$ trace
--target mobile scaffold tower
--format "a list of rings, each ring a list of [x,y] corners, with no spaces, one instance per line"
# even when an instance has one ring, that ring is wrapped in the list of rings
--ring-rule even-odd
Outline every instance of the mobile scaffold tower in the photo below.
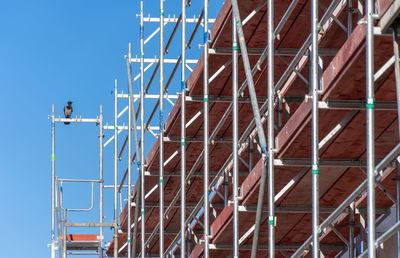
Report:
[[[104,242],[103,227],[112,227],[113,224],[103,222],[103,191],[105,187],[103,177],[103,115],[102,106],[100,106],[100,113],[98,117],[94,118],[84,118],[80,117],[70,118],[55,117],[55,108],[53,104],[52,108],[51,119],[52,148],[51,155],[51,241],[51,257],[55,257],[57,249],[60,257],[64,258],[68,255],[96,255],[103,257]],[[55,142],[55,128],[57,123],[91,123],[99,125],[99,174],[98,179],[82,179],[60,178],[56,175]],[[71,183],[75,184],[82,183],[87,183],[91,184],[91,203],[90,207],[85,209],[79,208],[66,208],[63,204],[63,187],[65,183]],[[73,212],[90,212],[94,206],[94,184],[99,184],[99,200],[98,211],[99,219],[97,223],[90,222],[86,223],[76,222],[67,222],[68,213]],[[68,228],[98,228],[99,234],[68,234]]]

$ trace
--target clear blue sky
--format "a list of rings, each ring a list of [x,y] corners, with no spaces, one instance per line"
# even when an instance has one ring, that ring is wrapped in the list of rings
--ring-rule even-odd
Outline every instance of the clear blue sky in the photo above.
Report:
[[[98,105],[103,104],[105,121],[113,122],[113,95],[114,79],[119,79],[121,88],[126,89],[126,66],[123,56],[127,53],[128,41],[138,47],[138,14],[139,1],[127,0],[79,0],[57,1],[43,0],[29,1],[29,0],[0,1],[0,111],[1,119],[0,134],[2,138],[0,146],[0,208],[0,241],[2,248],[1,257],[49,257],[50,249],[46,246],[50,241],[50,168],[51,146],[50,121],[47,116],[51,113],[51,103],[56,105],[56,114],[62,114],[62,108],[68,100],[73,101],[74,113],[86,117],[96,117],[98,113]],[[66,126],[58,124],[56,130],[56,151],[57,175],[66,178],[95,178],[98,174],[98,128],[93,125],[74,125]],[[81,185],[77,186],[65,185],[65,205],[72,208],[87,207],[90,201],[90,185]],[[112,184],[113,163],[112,159],[113,151],[111,145],[105,149],[104,157],[105,179],[108,184]],[[180,0],[166,0],[166,13],[179,15]],[[105,207],[106,222],[110,222],[112,218],[111,190],[105,190],[107,203]],[[145,1],[145,4],[151,2],[151,8],[145,5],[145,13],[158,14],[158,1]],[[97,215],[89,214],[87,217],[80,217],[76,222],[97,221]],[[152,57],[158,53],[158,40],[148,45],[149,52],[153,51]],[[191,15],[198,12],[203,1],[193,1]],[[222,1],[210,1],[219,3],[213,5],[211,13],[215,17],[217,11],[222,5]],[[194,57],[199,54],[197,43],[192,49]],[[120,173],[125,169],[125,163],[120,162],[121,166]],[[104,229],[108,237],[112,232],[108,229]],[[134,46],[133,54],[139,54]],[[112,132],[106,132],[106,140]],[[146,31],[147,37],[151,31]]]

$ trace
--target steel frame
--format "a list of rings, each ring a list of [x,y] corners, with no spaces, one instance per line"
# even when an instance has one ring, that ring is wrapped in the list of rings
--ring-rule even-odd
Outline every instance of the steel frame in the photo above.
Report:
[[[104,243],[103,227],[112,227],[116,228],[116,224],[104,223],[103,220],[103,192],[104,188],[103,169],[103,140],[104,136],[103,131],[103,110],[101,105],[99,109],[99,116],[96,118],[84,118],[80,117],[70,118],[55,117],[55,108],[53,103],[52,107],[51,120],[51,136],[52,142],[51,153],[51,201],[52,199],[51,208],[52,227],[51,234],[52,239],[51,246],[51,257],[55,257],[57,249],[60,258],[65,258],[69,255],[83,254],[86,255],[97,255],[101,258],[103,257]],[[98,179],[66,179],[60,178],[56,175],[55,156],[55,144],[56,140],[55,135],[55,127],[56,123],[65,123],[63,122],[76,123],[93,123],[99,126],[99,174]],[[68,227],[96,227],[99,231],[96,242],[91,244],[96,245],[97,253],[86,253],[68,252],[68,248],[72,242],[67,240],[67,231]],[[91,203],[90,207],[85,209],[81,208],[67,208],[63,206],[63,186],[64,182],[75,183],[91,183]],[[99,201],[98,212],[99,216],[98,223],[77,223],[67,222],[68,211],[73,212],[88,212],[93,209],[94,201],[94,183],[99,184]],[[75,248],[84,248],[85,242],[74,242]],[[57,238],[55,231],[56,223],[57,221]]]
[[[141,109],[140,126],[136,126],[132,128],[141,130],[141,135],[144,136],[142,129],[148,130],[152,128],[148,125],[153,117],[154,111],[148,120],[147,125],[144,125],[144,119],[141,114],[145,114],[141,108],[144,106],[144,98],[149,99],[160,97],[155,107],[156,109],[160,102],[161,104],[163,99],[167,98],[171,103],[171,97],[176,100],[177,96],[163,96],[163,89],[161,81],[160,88],[160,94],[154,95],[143,94],[144,90],[143,87],[144,83],[142,78],[144,77],[142,73],[146,70],[143,65],[144,61],[145,62],[157,63],[157,66],[146,88],[146,92],[150,86],[155,75],[155,73],[158,69],[163,70],[163,63],[175,63],[175,67],[164,89],[165,90],[167,89],[172,77],[175,73],[178,64],[181,62],[185,64],[187,59],[182,55],[177,59],[171,59],[171,62],[167,60],[163,62],[163,58],[161,55],[160,59],[144,59],[142,44],[141,45],[141,52],[140,59],[136,58],[132,58],[129,52],[128,58],[128,62],[130,67],[130,63],[141,62],[141,72],[139,76],[135,77],[134,82],[137,78],[141,78],[141,87],[140,94],[135,94],[131,93],[125,94],[121,94],[117,93],[117,98],[124,98],[131,97],[133,102],[138,99],[142,100],[140,101],[139,108]],[[201,13],[198,19],[196,19],[197,25],[188,42],[186,47],[190,45],[193,40],[194,34],[197,30],[198,27],[203,20],[204,12]],[[141,20],[141,43],[144,37],[143,33],[144,29],[144,21],[146,20],[143,16],[143,0],[141,3],[141,12],[140,16]],[[158,30],[162,36],[163,27],[166,24],[162,22],[163,12],[161,12],[160,19],[156,20],[160,22],[160,29]],[[123,183],[127,174],[129,179],[131,174],[129,167],[132,165],[129,165],[127,170],[120,185],[119,192]],[[145,172],[144,163],[140,163],[142,164],[141,171],[143,171],[141,178],[141,184],[143,188],[144,186],[143,181]],[[144,234],[140,234],[142,235],[142,248],[140,256],[144,256],[145,254],[144,248],[147,244],[143,244],[144,238]],[[161,119],[159,127],[153,127],[153,131],[159,129],[161,134],[162,134],[163,123]],[[167,51],[169,45],[172,37],[174,36],[176,29],[174,31],[170,38],[164,51]],[[161,229],[159,224],[157,226],[151,234],[149,238],[150,240],[154,234],[156,230]],[[123,125],[118,127],[120,132],[129,128]],[[128,69],[128,76],[129,82],[132,82],[131,75],[131,70]],[[177,20],[177,25],[183,20],[181,15]],[[160,52],[162,48],[162,37],[161,35],[160,46]],[[187,63],[195,63],[198,61],[192,60],[194,61],[188,60]],[[124,149],[126,143],[124,143],[123,147],[119,156],[120,157]],[[135,256],[134,251],[131,255],[129,250],[128,252],[128,256]],[[110,139],[107,143],[112,140],[118,138],[115,136]],[[160,175],[160,184],[163,180],[162,174]],[[138,192],[136,193],[144,196],[147,194]],[[144,139],[143,137],[140,142],[141,147]],[[164,113],[163,112],[161,106],[160,108],[160,114]],[[106,129],[110,129],[112,126],[107,125]],[[186,90],[183,86],[181,91],[185,92]],[[143,147],[139,150],[143,155]],[[141,205],[143,206],[144,200],[142,197]],[[190,19],[187,19],[188,22],[194,22]],[[145,220],[141,219],[143,226]],[[167,215],[162,216],[160,211],[160,218],[161,218]],[[209,22],[215,22],[212,18]],[[135,153],[132,160],[135,159],[136,155]],[[136,115],[132,115],[132,117],[137,117],[137,112]],[[155,22],[152,20],[147,20],[150,22]],[[118,116],[122,115],[124,111],[118,115]],[[192,142],[189,138],[187,142]],[[162,256],[161,253],[162,251],[160,249],[160,256]],[[144,211],[142,207],[142,216]],[[190,4],[189,0],[186,4]],[[128,190],[130,184],[128,182]],[[128,227],[133,227],[134,224]],[[184,86],[184,79],[182,84]],[[128,121],[129,125],[132,123]],[[135,215],[135,222],[137,219]],[[187,67],[184,64],[183,67]],[[127,142],[130,142],[129,138]],[[130,149],[129,145],[127,149]],[[161,161],[160,164],[164,164]],[[160,192],[160,198],[162,195]],[[144,229],[144,225],[142,228],[142,230]],[[129,103],[129,108],[131,105]],[[162,167],[160,167],[161,172]],[[128,246],[128,251],[130,248]],[[165,139],[168,141],[168,138]],[[162,219],[159,220],[162,222]],[[131,90],[128,92],[132,92]],[[164,234],[160,234],[161,236]],[[130,132],[130,130],[127,131]]]
[[[366,100],[319,100],[322,93],[320,56],[336,56],[337,49],[319,49],[319,42],[327,29],[334,21],[350,38],[353,31],[353,12],[348,12],[346,26],[335,17],[341,8],[354,9],[352,0],[335,0],[326,8],[321,6],[325,14],[318,16],[319,0],[311,0],[311,32],[300,49],[275,49],[274,41],[298,4],[298,0],[293,0],[279,22],[274,29],[274,0],[266,0],[242,21],[237,0],[231,0],[232,10],[232,49],[213,48],[209,25],[217,20],[208,18],[209,0],[204,0],[204,9],[198,17],[187,18],[186,10],[191,1],[181,0],[182,13],[178,18],[164,15],[164,0],[160,0],[160,18],[144,17],[143,0],[140,0],[140,57],[132,58],[130,50],[127,59],[129,87],[128,94],[119,93],[115,81],[115,99],[114,126],[103,126],[102,110],[99,119],[56,119],[52,111],[52,157],[54,156],[54,122],[100,122],[100,189],[104,188],[102,180],[102,147],[113,140],[115,169],[114,190],[114,257],[119,257],[126,246],[128,258],[136,257],[136,244],[138,224],[140,219],[141,250],[138,256],[147,257],[146,248],[158,234],[159,257],[172,255],[178,247],[182,258],[190,255],[190,237],[194,237],[202,246],[202,255],[209,258],[211,250],[232,250],[232,257],[239,257],[240,250],[251,250],[251,256],[256,257],[260,250],[268,250],[268,257],[274,257],[277,252],[292,252],[291,257],[300,257],[309,251],[313,257],[321,257],[324,250],[348,250],[349,257],[354,257],[358,243],[354,223],[356,214],[366,214],[368,247],[360,256],[376,257],[376,249],[392,235],[397,234],[397,251],[400,244],[400,212],[396,213],[396,224],[377,239],[375,235],[376,214],[388,212],[385,208],[375,207],[375,187],[385,190],[379,181],[393,170],[393,162],[400,154],[400,143],[382,160],[375,159],[375,110],[397,111],[400,129],[400,73],[397,22],[392,25],[394,55],[378,72],[374,72],[374,23],[377,17],[372,0],[366,0]],[[311,138],[312,154],[309,159],[278,158],[275,143],[275,133],[281,129],[281,100],[296,78],[300,78],[310,86],[311,112]],[[367,127],[367,154],[365,160],[337,159],[320,159],[319,150],[361,110],[365,110]],[[320,206],[319,171],[322,167],[365,168],[367,179],[337,207]],[[299,180],[310,170],[312,178],[312,207],[275,207],[276,202],[283,194],[275,192],[274,169],[279,166],[304,168],[294,179]],[[240,154],[249,149],[254,140],[259,149],[262,165],[258,202],[256,206],[241,205],[242,200],[239,177],[246,175],[247,171],[239,171]],[[275,239],[276,213],[310,213],[312,217],[312,231],[309,238],[301,245],[277,244]],[[187,59],[187,51],[199,26],[203,26],[203,96],[187,96],[187,64],[197,64],[197,60]],[[263,49],[247,49],[243,27],[258,11],[267,6],[267,17],[268,45]],[[210,227],[211,210],[232,206],[233,243],[214,244],[209,242],[213,237]],[[395,69],[396,93],[396,102],[374,101],[374,83],[393,65]],[[66,233],[66,212],[61,220],[59,206],[61,192],[56,191],[55,163],[52,159],[52,258],[57,242],[61,251],[65,254],[65,242],[60,243],[55,238],[56,217],[65,230],[58,229],[59,233]],[[127,236],[127,242],[118,249],[117,194],[121,192],[126,176],[128,180]],[[319,140],[319,109],[354,110],[323,139]],[[179,137],[165,136],[164,101],[172,102],[180,98],[181,125]],[[159,22],[159,28],[154,33],[160,33],[159,58],[144,58],[144,22]],[[232,97],[209,96],[209,84],[232,64]],[[145,156],[145,134],[155,130],[159,143],[159,171],[148,171]],[[128,129],[128,169],[118,189],[117,163],[125,147],[125,143],[118,157],[118,133]],[[232,143],[232,152],[218,171],[209,171],[211,145]],[[186,189],[191,177],[203,177],[203,195],[197,203],[186,202]],[[267,58],[268,97],[256,97],[254,78],[264,62]],[[209,122],[210,102],[225,102],[229,104],[219,122],[210,134]],[[251,104],[254,117],[242,134],[238,132],[239,117],[238,106],[239,102]],[[180,188],[170,202],[164,203],[164,177],[180,176]],[[186,168],[186,143],[201,142],[205,146],[187,174]],[[168,59],[164,57],[180,23],[182,27],[181,42],[181,55],[175,59]],[[242,237],[239,232],[239,217],[244,212],[256,212],[255,224]],[[232,55],[232,59],[227,62],[213,75],[209,75],[209,55]],[[279,80],[274,82],[274,56],[293,56]],[[171,210],[180,207],[180,228],[175,230],[166,230],[164,222]],[[181,92],[177,95],[165,94],[179,65],[181,66]],[[203,137],[188,137],[186,131],[188,126],[203,115]],[[125,111],[118,114],[118,98],[128,98],[128,125],[118,126],[118,119]],[[158,224],[150,230],[146,228],[145,208],[159,208]],[[134,94],[131,64],[136,62],[140,63],[140,94]],[[194,118],[188,119],[186,112],[187,103],[203,101],[203,108]],[[135,159],[141,175],[136,185],[136,200],[134,203],[131,185],[132,167]],[[332,230],[344,243],[339,245],[320,245],[320,240]],[[216,136],[232,113],[232,138]],[[181,146],[169,157],[164,157],[164,143],[179,142]],[[335,228],[346,215],[349,221],[348,239]],[[159,99],[149,118],[145,119],[145,99]],[[238,88],[238,58],[240,54],[246,76],[245,82]],[[163,171],[167,163],[180,155],[180,171]],[[149,193],[145,191],[145,176],[158,176],[159,180]],[[145,63],[157,64],[146,87],[144,81]],[[387,195],[399,209],[400,190],[399,169],[397,169],[396,196]],[[261,227],[268,220],[268,243],[258,244]],[[177,23],[168,42],[164,45],[164,26],[168,23]],[[148,90],[159,70],[159,94],[149,95]],[[103,145],[102,130],[114,128],[114,136]],[[175,65],[170,77],[165,84],[164,77],[164,65],[170,63]],[[159,203],[146,202],[146,197],[159,188]],[[311,68],[309,81],[303,78],[300,72],[308,61]],[[159,107],[159,126],[149,126],[157,107]],[[196,27],[187,41],[186,23],[195,23]],[[101,189],[100,204],[100,238],[103,234],[102,194]],[[224,200],[224,205],[217,205],[210,202],[214,193]],[[257,64],[252,68],[249,61],[250,54],[259,56]],[[359,207],[358,199],[366,197],[368,204],[365,210]],[[267,185],[268,191],[268,210],[264,205],[264,193]],[[193,222],[203,226],[203,232],[193,230]],[[132,153],[132,129],[135,137],[135,154]],[[252,172],[253,162],[250,153],[247,166]],[[165,238],[170,233],[170,245],[164,248]],[[242,243],[252,235],[254,240],[251,245]],[[135,207],[134,223],[131,223],[131,208]],[[139,108],[135,113],[135,101],[140,99]],[[249,97],[242,96],[246,88],[249,92]],[[263,127],[266,123],[267,129],[266,140]],[[288,183],[286,191],[290,191],[292,184]],[[325,218],[321,217],[322,213],[330,214]],[[229,197],[229,185],[233,193]]]
[[[204,189],[205,193],[202,199],[204,200],[205,204],[205,217],[206,221],[205,232],[205,255],[207,258],[208,252],[207,244],[208,242],[208,227],[209,227],[207,222],[208,218],[208,198],[204,198],[204,196],[208,196],[208,188],[207,186],[208,184],[205,179],[205,187]],[[207,86],[206,82],[208,81],[208,76],[206,72],[205,71],[204,75],[206,79],[202,80],[205,82],[205,86],[204,100],[205,106],[204,110],[208,110],[208,98]],[[297,1],[290,6],[290,7],[288,11],[287,11],[289,15],[291,11],[292,11],[297,3]],[[209,141],[208,139],[208,135],[209,134],[205,133],[204,140],[204,141],[207,146]],[[259,125],[258,127],[262,132],[262,128],[261,125],[261,119],[257,120],[256,118],[256,122],[259,121],[257,124]],[[265,140],[263,140],[264,144],[262,144],[262,149],[265,149],[264,153],[267,153]],[[205,165],[205,178],[208,178],[208,172],[207,165]],[[208,44],[208,40],[205,36],[204,48],[206,49]],[[219,126],[217,126],[217,127],[213,134],[212,134],[210,138],[213,139],[213,135],[215,135],[217,131],[218,133]],[[263,54],[260,59],[258,64],[259,66],[261,62],[262,64],[263,59],[265,56],[265,54]],[[277,28],[278,33],[280,31],[279,30],[283,25],[284,24],[280,23]],[[205,26],[205,35],[206,35],[208,35],[208,28],[209,27]],[[248,74],[247,78],[251,80],[250,70],[248,69]],[[205,154],[204,156],[205,158],[205,162],[207,162],[207,155],[208,157],[207,150]],[[206,60],[209,51],[205,51],[204,54]],[[259,109],[254,106],[253,106],[256,113],[255,112],[256,115],[258,110]],[[329,11],[333,11],[332,4],[328,10]],[[241,86],[241,91],[243,91],[246,85]],[[205,61],[205,65],[204,66],[206,70],[207,65],[207,61]],[[255,95],[253,95],[253,100],[256,101]],[[195,168],[198,162],[197,161],[193,167]],[[229,112],[231,108],[231,105],[230,108],[228,108],[227,112]],[[205,123],[207,124],[207,117],[205,119]],[[243,45],[242,48],[246,49],[245,45]],[[225,120],[223,119],[220,124],[222,124]],[[203,153],[202,153],[199,158],[203,157]],[[205,1],[205,5],[207,5],[208,1]],[[247,56],[247,52],[242,55]],[[245,67],[249,67],[248,63]],[[253,70],[253,74],[255,72],[254,68]],[[170,210],[168,207],[167,212]],[[174,198],[175,201],[178,198]],[[207,115],[207,112],[204,113]],[[206,150],[208,149],[206,148],[204,149]],[[170,203],[173,204],[174,202]],[[299,56],[298,53],[297,56]],[[223,116],[226,117],[226,115]],[[207,125],[205,127],[207,128]],[[263,135],[263,133],[260,134]],[[169,248],[168,247],[167,252]],[[271,150],[273,149],[272,147]]]

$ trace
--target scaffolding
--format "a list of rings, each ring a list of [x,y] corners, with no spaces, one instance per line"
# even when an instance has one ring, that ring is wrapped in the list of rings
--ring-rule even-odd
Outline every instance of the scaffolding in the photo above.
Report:
[[[165,15],[164,0],[159,1],[159,17],[144,16],[144,0],[140,0],[140,22],[139,57],[133,57],[130,43],[127,56],[128,94],[120,93],[115,82],[114,95],[114,125],[103,125],[102,109],[97,119],[71,119],[55,118],[53,105],[52,123],[52,258],[57,244],[60,257],[66,257],[67,251],[88,246],[102,257],[104,248],[102,226],[113,226],[113,240],[107,246],[106,255],[112,257],[256,257],[261,255],[271,257],[343,257],[377,257],[385,241],[396,235],[395,257],[400,257],[400,142],[400,72],[398,40],[398,18],[400,11],[400,0],[362,0],[225,1],[216,19],[209,18],[209,0],[204,0],[202,12],[190,19],[187,15],[191,0],[182,0],[180,17]],[[64,181],[55,176],[54,149],[55,122],[94,122],[100,124],[100,180],[84,182],[99,183],[100,200],[99,236],[68,237],[66,227],[75,225],[66,222],[67,210],[62,208],[60,185]],[[109,225],[103,222],[102,148],[114,140],[114,222]],[[145,45],[159,34],[159,57],[145,58]],[[396,223],[384,232],[376,232],[377,227],[390,216],[392,205]],[[125,185],[127,189],[126,205],[118,218],[118,196]],[[127,169],[118,183],[118,163],[126,150]],[[201,52],[193,50],[198,59],[187,58],[191,46],[197,43],[199,33]],[[180,48],[170,48],[181,26]],[[145,38],[145,24],[159,24],[149,35]],[[103,130],[114,130],[114,135],[103,144]],[[118,150],[119,133],[127,132],[123,146]],[[168,94],[169,86],[180,85],[177,95]],[[119,125],[119,118],[128,111],[128,124]],[[119,99],[127,99],[128,105],[119,113]],[[140,175],[132,188],[133,167]],[[188,39],[187,24],[192,24],[192,31]],[[154,81],[158,77],[159,81],[157,94]],[[54,235],[57,216],[58,238]],[[174,25],[172,29],[166,30],[167,23]],[[151,75],[145,74],[156,64]],[[180,67],[180,80],[175,78]],[[150,124],[158,118],[158,126]],[[73,237],[86,241],[72,241]],[[164,106],[166,100],[172,107]]]
[[[51,257],[55,257],[57,248],[60,257],[64,258],[68,255],[97,255],[103,258],[104,240],[103,227],[112,227],[113,224],[103,222],[103,191],[105,187],[103,177],[103,113],[101,105],[99,111],[99,116],[95,118],[84,118],[80,117],[70,118],[55,117],[55,108],[53,104],[52,108],[51,121],[52,148],[51,155],[51,191],[52,195],[51,216]],[[66,178],[60,178],[56,175],[55,156],[55,128],[57,123],[93,123],[99,126],[99,174],[98,179]],[[64,195],[63,190],[63,186],[66,182],[75,184],[80,183],[89,183],[91,186],[91,203],[89,208],[66,208],[63,204]],[[68,214],[72,212],[89,212],[93,210],[94,206],[94,184],[99,184],[99,200],[98,213],[99,219],[97,223],[90,222],[86,223],[78,222],[67,222]],[[68,234],[68,228],[98,228],[100,234]]]

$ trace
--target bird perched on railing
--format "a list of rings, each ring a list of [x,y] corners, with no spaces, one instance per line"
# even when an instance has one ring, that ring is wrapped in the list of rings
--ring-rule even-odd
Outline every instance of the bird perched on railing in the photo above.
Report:
[[[64,109],[65,118],[70,118],[73,111],[72,104],[71,100],[70,102],[69,100],[67,104],[64,108]],[[64,122],[64,124],[70,124],[70,122]]]

